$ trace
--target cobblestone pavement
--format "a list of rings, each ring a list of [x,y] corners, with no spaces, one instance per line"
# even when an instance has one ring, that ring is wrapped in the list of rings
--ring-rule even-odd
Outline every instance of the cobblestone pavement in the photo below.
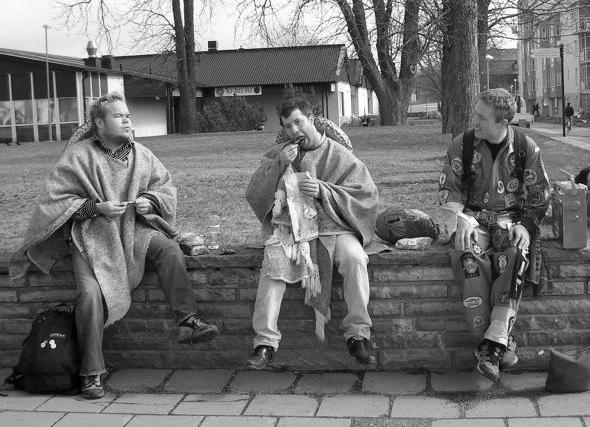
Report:
[[[122,369],[111,373],[106,382],[108,392],[104,398],[89,401],[77,396],[32,395],[9,389],[0,391],[0,426],[13,427],[66,427],[189,427],[317,427],[382,427],[399,426],[422,427],[544,427],[563,426],[590,427],[590,392],[561,395],[547,393],[544,389],[546,373],[503,374],[500,384],[494,384],[475,373],[420,373],[412,374],[396,372],[279,372],[267,371]],[[0,370],[0,377],[7,376],[8,370]]]

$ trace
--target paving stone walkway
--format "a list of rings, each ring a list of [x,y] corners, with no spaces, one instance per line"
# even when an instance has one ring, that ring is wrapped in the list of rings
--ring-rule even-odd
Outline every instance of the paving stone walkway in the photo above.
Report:
[[[104,398],[89,401],[77,396],[32,395],[4,388],[0,393],[0,426],[13,427],[165,427],[385,427],[398,426],[421,427],[590,427],[590,392],[561,395],[547,393],[544,389],[546,373],[504,374],[500,383],[494,384],[475,373],[428,373],[370,372],[312,373],[263,371],[122,369],[111,373],[106,382],[108,393]],[[0,377],[5,377],[9,371],[0,370]]]

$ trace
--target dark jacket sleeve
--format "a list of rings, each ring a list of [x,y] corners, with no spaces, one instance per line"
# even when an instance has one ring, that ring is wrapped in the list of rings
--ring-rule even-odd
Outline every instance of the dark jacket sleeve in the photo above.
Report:
[[[523,211],[521,219],[522,224],[532,236],[536,235],[539,230],[539,225],[545,214],[549,204],[549,180],[541,157],[541,153],[539,148],[533,140],[527,136],[527,151],[525,167],[523,178],[526,197],[523,207]]]

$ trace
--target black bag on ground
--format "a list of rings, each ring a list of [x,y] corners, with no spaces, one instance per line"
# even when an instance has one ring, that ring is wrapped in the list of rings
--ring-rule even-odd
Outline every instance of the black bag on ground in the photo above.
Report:
[[[376,234],[382,239],[391,243],[395,243],[402,238],[429,237],[436,239],[438,233],[436,225],[431,217],[427,214],[416,209],[406,209],[395,207],[389,207],[377,216],[376,227]]]
[[[15,384],[15,388],[32,393],[65,393],[78,391],[80,386],[79,372],[80,366],[80,356],[77,339],[74,313],[67,305],[61,304],[39,314],[34,320],[28,337],[24,340],[18,366],[13,369],[13,373],[6,382]]]
[[[590,390],[590,346],[570,352],[572,354],[565,354],[551,349],[549,365],[549,371],[546,383],[546,389],[551,392],[558,393],[562,393],[581,392]]]

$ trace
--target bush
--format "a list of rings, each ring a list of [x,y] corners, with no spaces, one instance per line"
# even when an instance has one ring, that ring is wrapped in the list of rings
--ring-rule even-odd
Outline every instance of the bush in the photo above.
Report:
[[[214,132],[251,130],[258,129],[265,123],[267,118],[261,105],[249,103],[244,97],[221,97],[207,101],[203,107],[203,113],[197,113],[198,128],[199,132]]]

